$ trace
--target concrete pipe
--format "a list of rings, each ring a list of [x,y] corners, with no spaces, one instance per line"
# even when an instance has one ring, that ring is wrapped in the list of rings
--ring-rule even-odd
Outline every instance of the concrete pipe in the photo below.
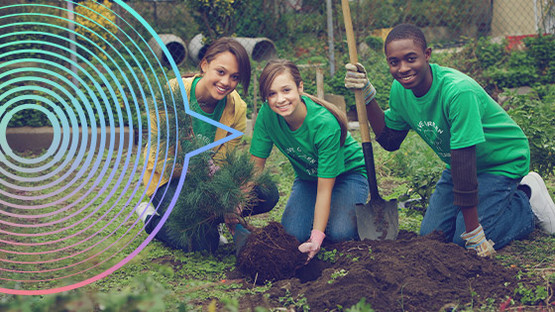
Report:
[[[168,50],[174,61],[178,66],[182,64],[186,59],[188,55],[188,51],[185,42],[179,37],[175,35],[171,34],[162,34],[158,36],[165,45]],[[163,52],[161,47],[155,39],[156,38],[151,38],[148,43],[151,48],[164,67],[170,67],[169,61],[165,53]]]
[[[238,41],[245,49],[251,58],[255,61],[266,61],[277,57],[277,54],[275,46],[272,40],[264,37],[251,38],[243,37],[235,37],[234,39]],[[199,62],[204,55],[208,47],[202,43],[203,39],[203,34],[197,34],[189,43],[190,58],[195,62]]]

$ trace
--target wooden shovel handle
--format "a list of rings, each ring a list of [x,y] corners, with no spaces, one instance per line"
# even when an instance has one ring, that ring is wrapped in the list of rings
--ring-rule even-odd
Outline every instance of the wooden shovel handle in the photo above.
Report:
[[[355,64],[359,61],[358,60],[356,45],[353,29],[350,10],[348,0],[341,0],[343,14],[348,46],[349,53],[350,63]],[[359,124],[362,142],[370,142],[370,135],[367,116],[366,109],[362,92],[363,91],[358,89],[354,91],[355,95],[356,108]]]
[[[366,109],[362,92],[361,90],[355,90],[355,94],[356,108],[361,136],[366,168],[368,176],[369,188],[371,195],[371,201],[383,201],[379,193],[377,184],[374,160],[372,146],[370,139],[370,135]],[[355,65],[358,61],[356,46],[352,24],[349,4],[347,0],[342,0],[342,8],[347,38],[350,62]]]

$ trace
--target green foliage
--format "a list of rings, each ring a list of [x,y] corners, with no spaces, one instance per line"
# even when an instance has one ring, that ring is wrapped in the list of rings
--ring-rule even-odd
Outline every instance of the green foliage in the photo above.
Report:
[[[117,292],[100,293],[86,293],[81,290],[75,290],[67,292],[50,295],[36,296],[12,296],[0,303],[0,310],[8,312],[46,312],[79,311],[104,311],[108,312],[125,311],[149,312],[152,311],[166,311],[166,307],[163,300],[168,293],[163,287],[149,276],[144,276],[133,281],[132,286],[129,286]]]
[[[432,1],[420,0],[412,1],[407,5],[407,1],[393,0],[379,0],[377,1],[367,1],[351,3],[351,10],[355,19],[354,25],[358,27],[360,31],[382,28],[388,28],[404,22],[412,23],[420,27],[444,26],[453,29],[460,29],[466,26],[467,27],[475,23],[475,15],[483,7],[478,0],[467,1],[447,0],[440,0]]]
[[[409,189],[405,197],[401,199],[416,198],[416,201],[411,201],[406,204],[406,208],[413,210],[420,211],[423,215],[429,202],[430,198],[441,175],[443,168],[439,167],[433,167],[425,166],[418,169],[408,182]]]
[[[368,46],[376,52],[381,53],[383,53],[384,40],[380,37],[378,37],[370,35],[371,36],[367,36],[364,41]]]
[[[274,40],[279,38],[284,34],[285,30],[283,27],[278,27],[282,21],[278,18],[275,17],[276,1],[253,0],[249,0],[247,5],[243,5],[236,9],[236,16],[242,17],[247,16],[249,18],[238,18],[236,24],[235,32],[238,37],[272,37]]]
[[[310,311],[310,307],[307,299],[303,294],[299,294],[295,299],[288,288],[286,291],[285,296],[281,297],[278,298],[279,302],[283,304],[284,307],[292,307],[296,308],[295,311],[299,311],[306,312]]]
[[[542,175],[553,174],[555,166],[555,142],[553,139],[555,136],[555,107],[553,104],[555,100],[555,86],[547,86],[545,87],[537,87],[531,93],[524,95],[515,95],[509,100],[504,105],[508,108],[508,112],[512,119],[522,128],[528,139],[530,147],[531,162],[530,168]]]
[[[491,80],[490,84],[494,84],[501,88],[512,88],[522,86],[528,86],[534,84],[539,78],[534,65],[533,61],[527,53],[519,51],[511,53],[505,66],[499,67],[494,66],[487,68],[484,72],[485,77]]]
[[[540,83],[555,83],[555,35],[551,34],[544,35],[540,34],[537,36],[524,38],[523,41],[527,49],[527,51],[533,61],[539,77],[541,77]]]
[[[188,4],[192,11],[194,19],[200,27],[202,34],[203,34],[207,44],[220,37],[225,36],[230,36],[234,31],[237,19],[243,18],[243,16],[236,14],[246,2],[242,0],[188,0]]]
[[[554,47],[555,40],[553,35],[539,35],[524,38],[525,48],[522,50],[514,49],[510,51],[506,50],[507,42],[503,41],[499,43],[492,42],[490,38],[483,37],[475,41],[470,41],[467,45],[474,49],[475,59],[470,58],[467,62],[477,62],[484,71],[475,78],[484,85],[490,85],[499,88],[511,88],[523,86],[530,86],[540,83],[554,83],[555,79],[554,60],[555,56]]]
[[[45,58],[44,54],[38,52],[55,50],[51,46],[43,45],[38,45],[37,42],[47,42],[56,43],[62,45],[67,45],[66,41],[53,37],[57,35],[68,37],[66,28],[68,23],[58,18],[60,10],[56,8],[60,2],[44,0],[39,4],[7,8],[8,4],[16,4],[16,2],[5,2],[6,5],[2,7],[3,21],[3,30],[0,34],[0,46],[2,46],[1,54],[17,51],[19,53],[4,55],[1,60],[4,62],[21,58],[20,51],[24,49],[34,50],[37,52],[28,52],[28,56],[35,57]],[[7,17],[13,14],[17,15],[14,17]]]
[[[523,304],[532,305],[536,304],[543,301],[548,298],[549,293],[545,286],[541,286],[537,285],[535,289],[527,286],[522,283],[518,283],[518,287],[515,289],[515,293],[521,296],[520,302]]]
[[[9,123],[8,122],[8,127],[22,127],[26,126],[33,127],[52,126],[46,115],[41,112],[37,110],[21,110],[14,114]],[[45,107],[45,105],[40,105],[51,111],[51,109],[49,106]]]
[[[371,307],[370,303],[368,303],[366,302],[366,298],[361,298],[359,302],[351,307],[345,310],[345,312],[374,312],[374,311]]]
[[[229,152],[217,170],[211,175],[210,163],[204,163],[190,164],[184,186],[187,192],[181,192],[171,217],[168,221],[169,235],[186,246],[191,239],[196,238],[202,239],[205,227],[211,227],[218,219],[222,220],[228,213],[242,219],[236,212],[237,207],[245,208],[253,205],[256,199],[253,192],[254,187],[268,188],[272,182],[266,170],[260,174],[255,174],[254,164],[247,152],[237,150]]]
[[[492,42],[490,38],[482,37],[477,40],[475,48],[475,52],[478,62],[485,68],[491,67],[497,64],[503,63],[506,59],[507,54],[505,48],[506,42],[498,43]]]
[[[83,39],[82,37],[77,37],[77,42],[86,47],[96,55],[107,61],[106,53],[110,53],[108,50],[108,45],[104,40],[110,42],[114,40],[110,37],[117,33],[118,28],[115,22],[116,16],[111,9],[112,5],[108,0],[99,1],[87,0],[75,6],[75,14],[76,32],[91,40],[93,43]],[[91,55],[82,51],[78,51],[80,55],[88,55],[90,60],[92,57]]]
[[[340,269],[331,273],[330,278],[331,279],[326,282],[329,284],[333,284],[339,277],[343,277],[347,275],[349,272],[344,269]]]
[[[337,249],[334,249],[329,251],[324,248],[321,248],[320,252],[315,256],[320,260],[325,261],[332,263],[335,263],[338,259],[337,260],[338,253]]]

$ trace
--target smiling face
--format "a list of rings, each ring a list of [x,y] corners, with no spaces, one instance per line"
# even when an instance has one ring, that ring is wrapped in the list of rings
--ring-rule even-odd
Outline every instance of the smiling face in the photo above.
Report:
[[[424,49],[421,45],[416,44],[413,39],[399,39],[391,41],[387,44],[385,49],[386,53],[386,58],[392,75],[404,88],[412,90],[415,96],[420,97],[426,94],[432,85],[432,73],[429,65],[429,61],[431,54],[431,48]]]
[[[303,91],[303,85],[302,80],[297,87],[297,85],[289,72],[285,71],[277,75],[270,85],[267,96],[267,100],[270,107],[275,113],[282,116],[287,120],[293,120],[299,117],[306,110],[300,96]]]
[[[202,79],[198,83],[195,91],[197,99],[200,102],[214,104],[221,100],[231,93],[236,87],[238,84],[240,79],[239,72],[239,65],[236,57],[228,50],[217,55],[212,61],[208,62],[204,59],[200,65],[203,73]]]

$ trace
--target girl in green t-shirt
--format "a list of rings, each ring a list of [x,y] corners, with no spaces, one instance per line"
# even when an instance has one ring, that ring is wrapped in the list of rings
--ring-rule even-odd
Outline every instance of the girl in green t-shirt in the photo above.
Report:
[[[348,134],[346,116],[330,103],[303,93],[303,84],[298,68],[289,60],[272,60],[265,67],[260,77],[260,93],[265,102],[257,117],[250,151],[257,167],[263,168],[274,144],[289,159],[296,176],[289,199],[282,217],[282,223],[286,231],[304,243],[299,246],[300,251],[307,254],[309,260],[318,252],[325,237],[332,241],[340,241],[358,239],[355,208],[357,203],[365,203],[368,196],[368,184],[361,145]]]

